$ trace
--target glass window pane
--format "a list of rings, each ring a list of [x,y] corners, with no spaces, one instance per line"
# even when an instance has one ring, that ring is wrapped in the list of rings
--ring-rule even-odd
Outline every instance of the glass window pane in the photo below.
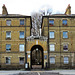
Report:
[[[8,44],[6,46],[6,51],[10,51],[11,50],[11,46],[12,45]]]
[[[68,38],[68,33],[69,32],[65,31],[63,33],[63,38]]]
[[[9,27],[11,24],[11,20],[7,20],[6,23]]]
[[[68,44],[64,44],[63,46],[63,50],[68,50]]]
[[[22,20],[24,19],[20,20],[20,25],[24,25],[24,20]]]
[[[20,31],[20,38],[24,38],[24,31]]]
[[[55,64],[55,57],[50,57],[50,64]]]
[[[24,57],[20,57],[19,59],[19,63],[22,64],[24,64]]]
[[[68,57],[64,57],[64,64],[68,64],[69,62],[69,61]]]
[[[54,51],[55,49],[55,45],[54,44],[50,44],[50,51]]]
[[[7,31],[6,34],[6,38],[11,38],[11,31]]]
[[[50,38],[54,38],[54,32],[50,32]]]
[[[49,20],[49,24],[52,25],[54,25],[54,20]]]
[[[64,20],[62,21],[63,25],[67,25],[67,20]]]
[[[22,51],[24,51],[24,44],[20,44],[19,46],[19,50]]]
[[[10,64],[11,63],[10,58],[11,57],[6,57],[6,64]]]

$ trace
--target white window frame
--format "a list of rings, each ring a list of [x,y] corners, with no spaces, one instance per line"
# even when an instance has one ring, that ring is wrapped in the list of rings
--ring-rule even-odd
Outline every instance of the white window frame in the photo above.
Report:
[[[11,44],[5,44],[7,45],[5,46],[10,45],[10,49],[11,49]],[[7,50],[7,49],[6,47],[6,52],[12,51],[11,50]]]
[[[22,26],[21,21],[22,20],[24,20],[24,24],[23,25],[26,25],[25,24],[25,20],[24,19],[20,19],[20,26],[21,24]]]
[[[68,44],[63,44],[63,51],[68,51],[68,49],[66,50],[64,50],[64,46],[67,46],[68,48]]]
[[[50,39],[54,39],[55,38],[55,32],[54,31],[51,31],[49,32],[49,37]],[[53,32],[53,34],[51,32]],[[52,35],[52,36],[51,35]]]
[[[67,38],[64,37],[64,33],[63,35],[63,39],[67,39],[68,37],[68,31],[62,31],[64,32],[62,33],[67,32]]]
[[[50,51],[55,51],[55,44],[50,44]],[[54,47],[51,47],[52,46]],[[52,50],[52,48],[53,48],[53,49]]]
[[[6,31],[6,38],[11,38],[11,31]],[[10,32],[10,34],[9,36],[7,32]]]
[[[64,58],[64,64],[68,64],[69,62],[69,58],[70,57],[66,56]],[[67,58],[67,59],[66,60],[66,58]]]
[[[19,64],[24,64],[24,61],[20,61],[20,58],[25,58],[23,57],[19,57]]]
[[[24,34],[23,36],[23,38],[21,36],[20,37],[20,32],[24,32],[25,31],[20,31],[19,34],[19,38],[21,38],[22,40],[24,38]]]
[[[24,52],[24,45],[25,44],[19,44],[19,50],[20,52]],[[23,50],[22,48],[21,50],[22,46],[23,45]]]
[[[11,20],[6,20],[6,25],[9,26],[11,25]]]
[[[55,57],[50,57],[50,64],[55,64]]]
[[[7,64],[11,64],[11,58],[9,57],[6,57],[6,65]],[[7,59],[8,58],[8,60]],[[7,62],[8,61],[8,63]]]

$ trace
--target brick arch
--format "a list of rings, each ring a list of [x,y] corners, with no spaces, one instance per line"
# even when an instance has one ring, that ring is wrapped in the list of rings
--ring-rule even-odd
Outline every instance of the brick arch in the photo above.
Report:
[[[37,48],[41,51],[42,59],[42,69],[44,65],[44,64],[43,60],[44,62],[44,58],[43,47],[39,45],[33,45],[31,49],[31,69],[32,67],[32,52]]]

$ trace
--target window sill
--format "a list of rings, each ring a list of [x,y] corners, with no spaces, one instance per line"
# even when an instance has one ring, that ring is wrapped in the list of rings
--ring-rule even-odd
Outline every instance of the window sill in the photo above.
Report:
[[[8,52],[12,52],[10,51],[5,51]]]
[[[11,65],[11,63],[6,63],[6,65]]]
[[[69,51],[67,50],[62,50],[65,51]]]
[[[70,39],[68,38],[62,38],[65,39]]]
[[[24,51],[19,51],[20,53],[24,53]]]
[[[20,65],[24,65],[24,63],[19,63]]]
[[[11,38],[6,38],[6,40],[11,40]]]
[[[5,25],[9,27],[10,26],[12,25]]]
[[[49,26],[55,26],[53,24],[49,24]]]
[[[24,25],[18,25],[21,26],[26,26]]]
[[[64,63],[64,65],[68,65],[70,63]]]
[[[54,38],[48,38],[51,39],[56,39]]]
[[[64,26],[69,26],[66,24],[61,24]]]
[[[25,40],[25,38],[18,38],[21,40]]]
[[[49,63],[54,65],[56,63]]]

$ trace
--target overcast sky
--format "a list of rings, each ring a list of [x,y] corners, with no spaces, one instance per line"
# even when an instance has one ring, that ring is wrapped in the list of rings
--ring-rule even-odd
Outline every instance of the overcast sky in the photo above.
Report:
[[[75,14],[75,0],[0,0],[0,14],[2,14],[2,7],[4,3],[7,8],[9,14],[18,14],[29,15],[32,13],[30,12],[37,11],[40,9],[43,9],[48,7],[53,10],[52,12],[53,14],[58,13],[63,13],[64,14],[66,7],[67,9],[68,4],[72,5],[71,6],[71,10],[72,14]]]

